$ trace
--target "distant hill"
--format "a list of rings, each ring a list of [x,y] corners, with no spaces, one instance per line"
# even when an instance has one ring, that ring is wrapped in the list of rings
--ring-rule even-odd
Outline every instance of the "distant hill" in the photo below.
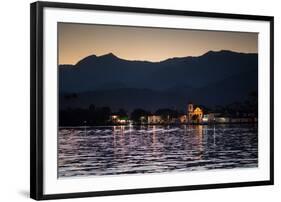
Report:
[[[114,108],[128,108],[132,109],[137,107],[150,108],[169,107],[178,108],[185,107],[186,103],[192,100],[201,104],[208,105],[222,105],[245,99],[248,93],[253,91],[257,91],[258,75],[258,54],[248,54],[229,51],[210,51],[203,55],[198,57],[185,57],[168,59],[160,62],[132,61],[122,59],[112,54],[100,56],[91,55],[81,60],[75,65],[59,65],[59,74],[60,107],[87,107],[91,104],[107,106]],[[66,95],[76,93],[75,98],[70,99]]]

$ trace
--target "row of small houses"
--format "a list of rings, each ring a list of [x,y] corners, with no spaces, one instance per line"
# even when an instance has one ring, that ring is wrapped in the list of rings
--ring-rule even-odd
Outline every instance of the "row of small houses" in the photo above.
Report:
[[[199,107],[194,108],[193,104],[189,104],[187,108],[187,113],[185,114],[180,115],[177,117],[170,117],[168,116],[164,117],[159,115],[153,115],[141,116],[139,122],[137,123],[144,124],[202,124],[223,123],[253,123],[257,122],[257,119],[254,114],[250,113],[246,113],[237,115],[235,116],[222,114],[220,113],[213,113],[203,114],[203,110]],[[115,124],[131,124],[134,122],[126,117],[121,117],[117,115],[112,115],[111,118],[111,122]]]
[[[232,116],[224,115],[216,113],[211,113],[203,116],[202,122],[205,123],[253,123],[258,121],[258,120],[254,115],[250,113],[248,114],[244,114],[244,116]]]

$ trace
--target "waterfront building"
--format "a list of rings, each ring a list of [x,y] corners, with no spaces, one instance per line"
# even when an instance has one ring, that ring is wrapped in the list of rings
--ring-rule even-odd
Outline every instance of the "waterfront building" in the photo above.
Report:
[[[231,119],[232,118],[227,117],[219,116],[221,117],[216,117],[215,120],[216,123],[230,123]]]
[[[199,107],[193,107],[195,106],[191,103],[189,103],[188,106],[187,112],[188,122],[191,123],[201,123],[203,118],[203,110]]]
[[[214,113],[210,113],[208,114],[204,114],[202,120],[203,123],[214,123],[215,121],[215,114]]]
[[[113,124],[117,124],[119,119],[119,115],[114,114],[110,116],[110,120]]]
[[[114,124],[121,124],[119,125],[129,124],[131,123],[131,119],[130,121],[127,116],[120,117],[122,116],[115,114],[114,114],[110,116],[110,121]]]
[[[187,115],[182,115],[180,116],[179,117],[179,123],[183,123],[181,124],[186,123],[188,122],[188,120]]]
[[[149,115],[147,118],[148,125],[149,124],[158,124],[163,123],[163,121],[161,117],[162,116],[154,115]]]

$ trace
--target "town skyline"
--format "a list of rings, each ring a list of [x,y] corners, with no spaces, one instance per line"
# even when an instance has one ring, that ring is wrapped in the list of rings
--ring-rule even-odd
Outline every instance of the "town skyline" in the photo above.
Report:
[[[176,57],[199,56],[204,54],[211,50],[213,51],[228,50],[241,53],[258,53],[258,33],[226,32],[219,31],[197,30],[162,28],[140,27],[105,25],[79,24],[67,23],[59,23],[58,28],[58,64],[74,64],[84,57],[91,55],[102,56],[111,53],[120,58],[132,61],[136,60],[140,61],[159,62],[167,59]]]
[[[89,125],[124,125],[135,124],[140,125],[161,124],[204,124],[227,123],[256,123],[258,115],[257,104],[257,98],[254,94],[249,96],[249,99],[244,102],[235,103],[225,106],[220,106],[210,109],[205,106],[188,102],[183,110],[168,108],[159,108],[156,110],[152,111],[142,108],[136,108],[131,112],[123,108],[114,111],[108,106],[99,107],[92,104],[86,109],[78,108],[66,109],[60,111],[60,126],[69,126],[80,125],[85,122]]]

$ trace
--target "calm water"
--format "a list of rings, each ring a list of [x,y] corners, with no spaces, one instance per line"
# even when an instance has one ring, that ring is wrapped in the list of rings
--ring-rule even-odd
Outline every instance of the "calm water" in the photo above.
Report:
[[[59,133],[59,164],[58,173],[59,177],[98,175],[109,175],[139,173],[153,173],[177,171],[190,171],[214,169],[258,167],[258,144],[257,125],[244,125],[226,125],[204,126],[199,125],[189,126],[122,126],[79,128],[60,128]]]

